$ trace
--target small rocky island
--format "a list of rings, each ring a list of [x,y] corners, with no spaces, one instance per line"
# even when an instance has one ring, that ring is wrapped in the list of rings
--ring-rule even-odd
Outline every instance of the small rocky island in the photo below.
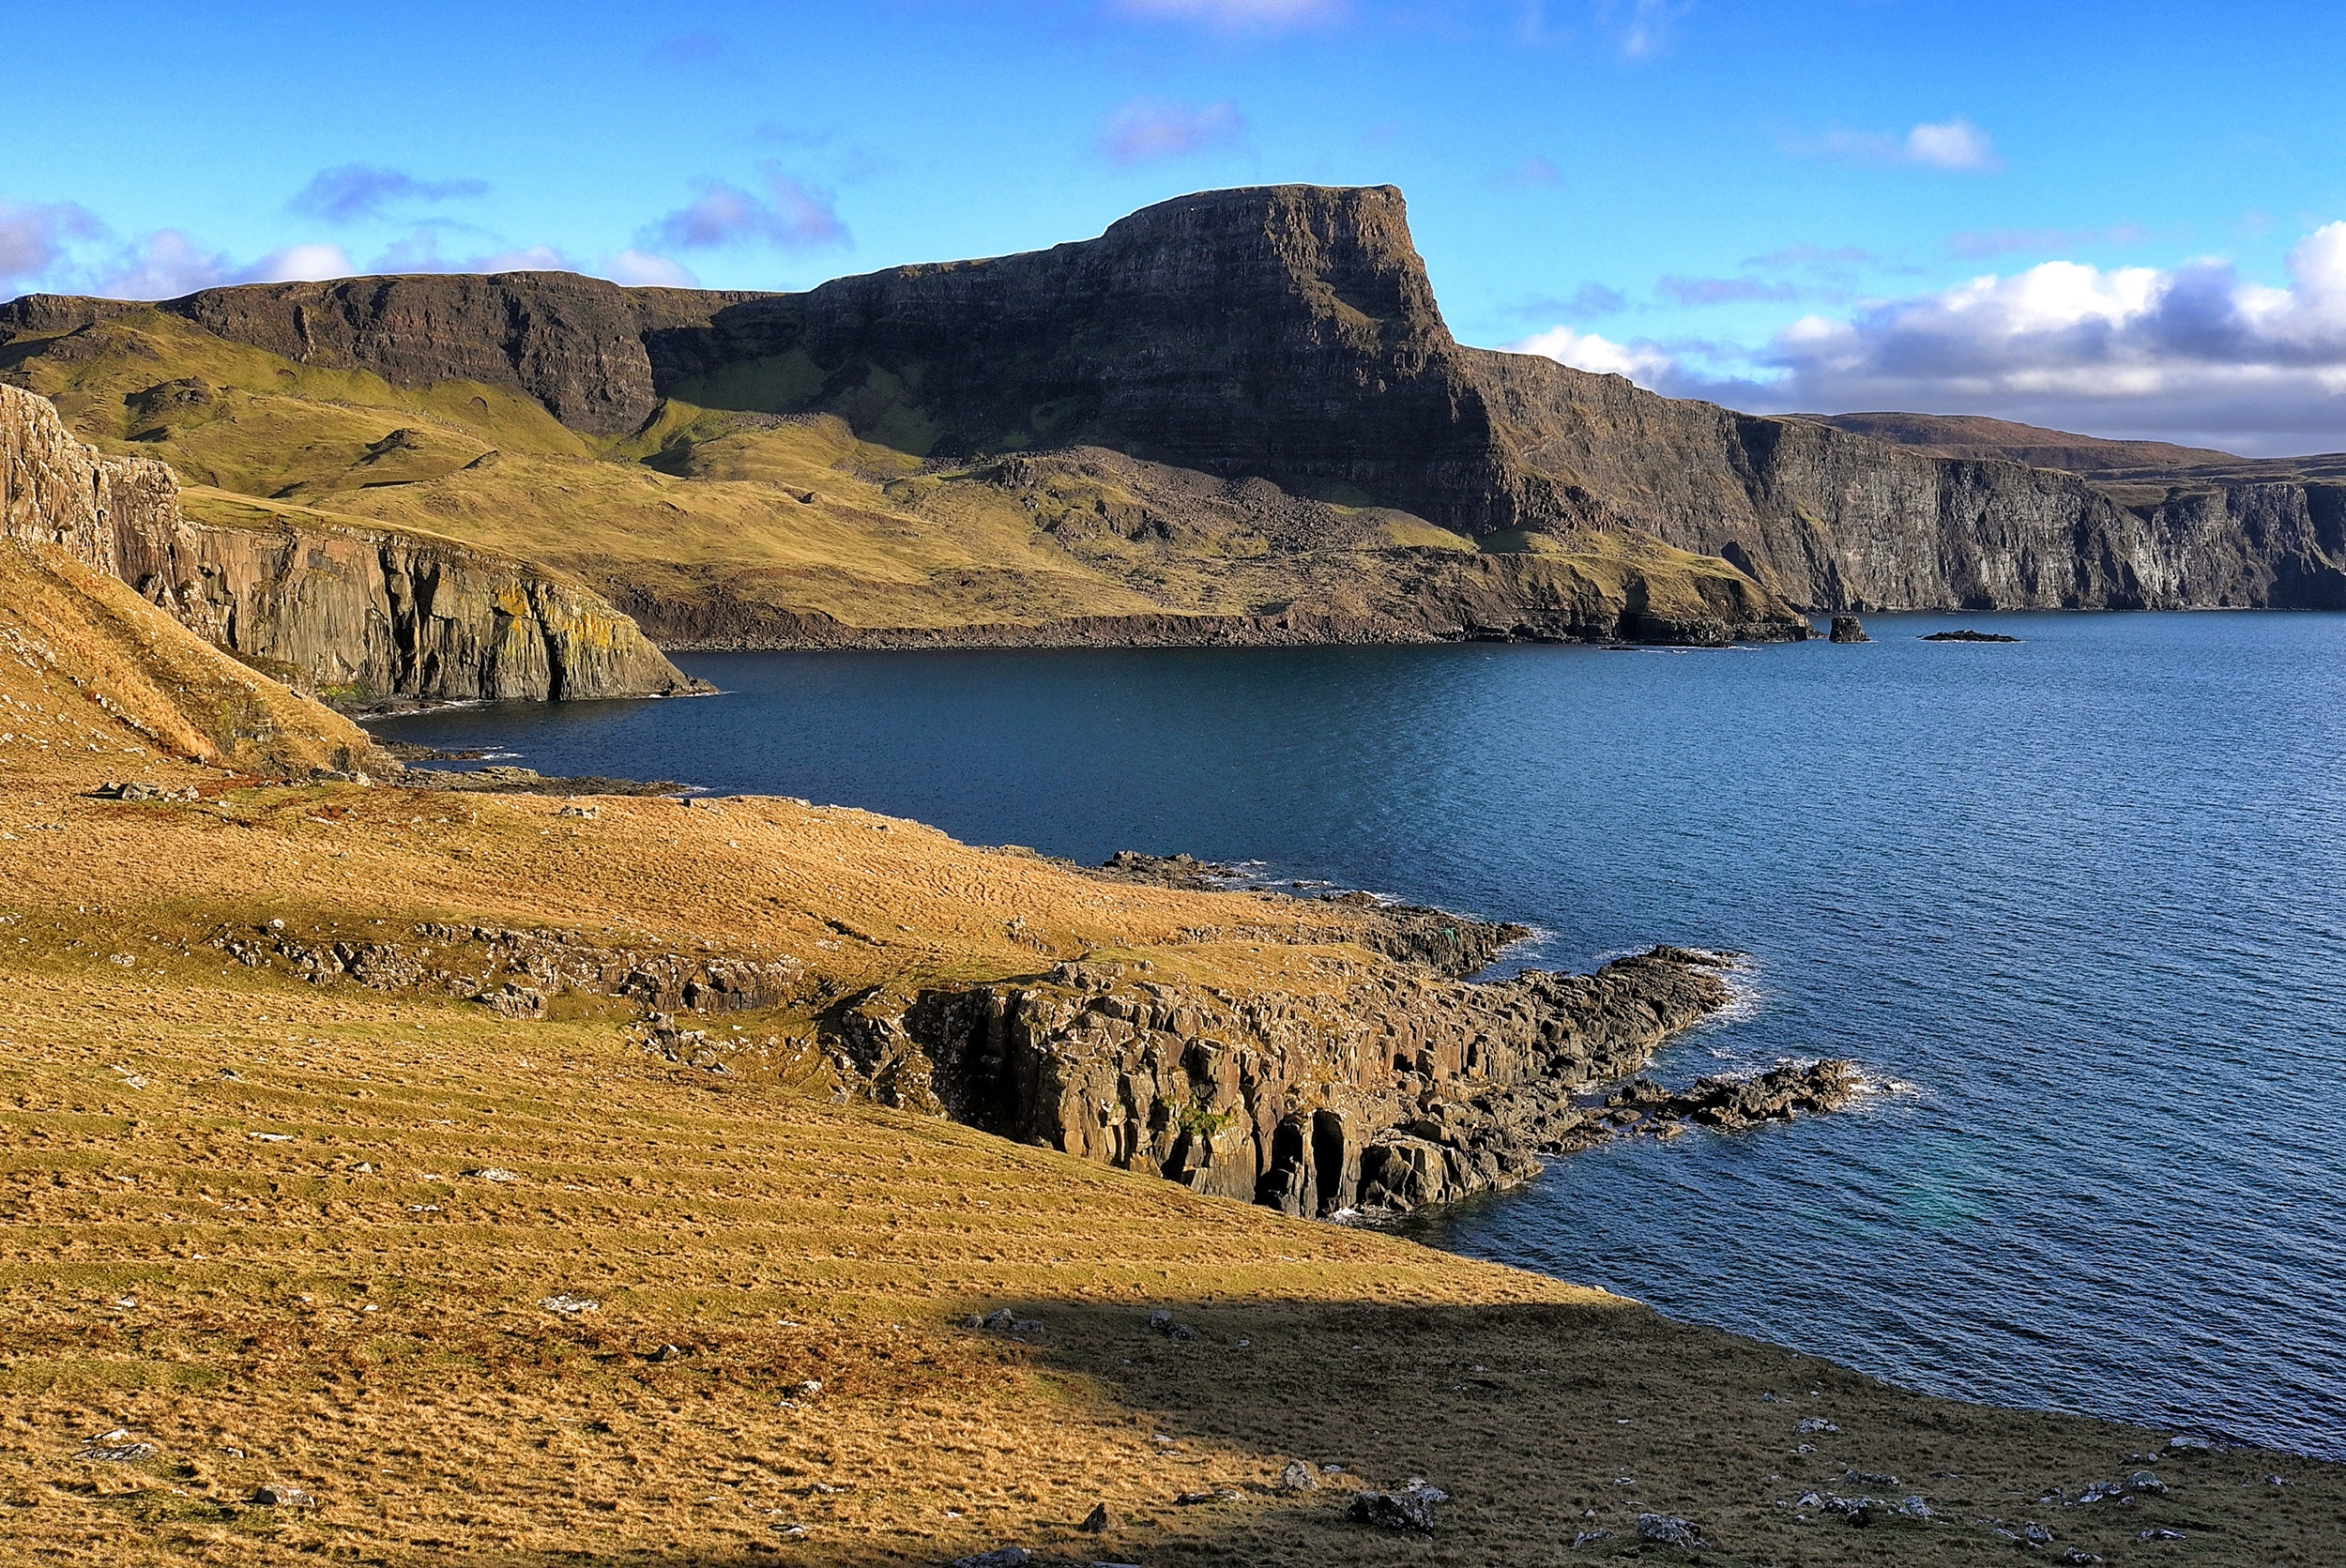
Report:
[[[2011,635],[1985,632],[1970,629],[1960,629],[1921,635],[1918,640],[1936,643],[1993,644],[2017,644],[2022,640]]]

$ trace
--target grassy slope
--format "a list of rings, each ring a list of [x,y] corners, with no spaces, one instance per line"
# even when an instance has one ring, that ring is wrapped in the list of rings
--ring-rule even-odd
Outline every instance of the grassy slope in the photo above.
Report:
[[[830,1103],[799,1012],[737,1018],[755,1045],[722,1078],[643,1056],[613,1012],[591,1003],[513,1024],[463,1002],[245,970],[202,943],[224,921],[389,936],[421,916],[560,923],[641,944],[796,953],[836,990],[927,975],[1008,976],[1089,948],[1234,985],[1297,988],[1377,960],[1349,946],[1182,944],[1187,927],[1292,921],[1291,906],[1089,881],[1026,855],[967,848],[920,826],[794,801],[604,799],[594,820],[560,816],[560,801],[334,786],[263,789],[153,755],[143,738],[75,708],[45,748],[0,740],[0,1529],[16,1561],[449,1563],[930,1562],[1006,1541],[1135,1563],[1500,1563],[1630,1558],[1640,1508],[1692,1515],[1729,1563],[1969,1562],[2009,1549],[1987,1521],[2043,1518],[2070,1545],[2123,1561],[2329,1564],[2346,1551],[2346,1479],[2338,1469],[2244,1453],[2161,1466],[2174,1493],[2123,1509],[2037,1505],[2045,1490],[2124,1472],[2148,1434],[1901,1394],[1813,1360],[1686,1328],[1597,1292],[1226,1201],[874,1107]],[[1862,1528],[1775,1506],[1850,1469],[1899,1474],[1942,1517]],[[1348,1489],[1417,1474],[1455,1494],[1431,1541],[1375,1535],[1341,1519]],[[81,795],[134,749],[145,777],[202,787],[200,802],[121,804]],[[86,700],[39,662],[0,656],[9,712]],[[1008,1302],[1048,1325],[1026,1343],[956,1328],[960,1314]],[[122,1427],[159,1452],[124,1465],[76,1459],[84,1439]],[[1348,1469],[1301,1498],[1271,1485],[1295,1456]],[[316,1511],[244,1507],[254,1485],[291,1481],[318,1496]],[[135,717],[159,722],[175,681],[123,687]],[[1179,1344],[1142,1326],[1161,1302],[1202,1331]],[[596,1299],[599,1311],[564,1318],[536,1304],[558,1290]],[[1793,1422],[1813,1413],[1841,1428],[1794,1455]],[[2136,1544],[2155,1525],[2188,1530],[2185,1548]],[[1070,1528],[1097,1501],[1112,1521],[1096,1539]]]
[[[189,633],[116,580],[93,572],[54,550],[0,542],[0,693],[5,693],[0,757],[13,782],[29,783],[53,773],[78,781],[94,771],[125,775],[156,756],[177,757],[278,776],[366,762],[373,741],[357,725],[315,708]]]
[[[639,434],[602,443],[577,436],[523,396],[465,382],[401,389],[365,373],[314,369],[218,339],[162,312],[143,312],[46,344],[15,344],[2,369],[55,401],[79,434],[106,449],[161,457],[194,485],[462,540],[562,570],[630,602],[697,603],[717,591],[759,607],[822,612],[861,627],[936,627],[1166,612],[1253,615],[1302,601],[1352,614],[1409,571],[1414,551],[1474,552],[1476,543],[1409,515],[1363,507],[1320,508],[1336,540],[1303,548],[1230,506],[1181,504],[1178,528],[1153,525],[1133,479],[1071,465],[1013,493],[992,481],[988,467],[927,469],[902,449],[922,446],[900,402],[880,411],[866,441],[837,418],[783,420],[670,401]],[[1546,550],[1572,563],[1606,558],[1609,576],[1631,566],[1655,582],[1657,604],[1685,593],[1687,571],[1731,575],[1732,568],[1636,540],[1592,540],[1580,550],[1498,539],[1484,548]],[[710,399],[738,403],[754,388],[709,387]]]

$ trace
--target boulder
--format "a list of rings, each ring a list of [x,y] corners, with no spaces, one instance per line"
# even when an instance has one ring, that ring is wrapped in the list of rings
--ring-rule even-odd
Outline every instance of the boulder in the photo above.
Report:
[[[1348,1517],[1355,1521],[1395,1531],[1431,1532],[1435,1530],[1434,1505],[1449,1500],[1447,1493],[1414,1479],[1409,1484],[1394,1493],[1367,1490],[1356,1494],[1348,1507]]]
[[[1690,1550],[1707,1549],[1708,1544],[1702,1539],[1695,1526],[1685,1518],[1654,1513],[1640,1513],[1638,1521],[1638,1533],[1640,1540],[1652,1544],[1668,1545]]]

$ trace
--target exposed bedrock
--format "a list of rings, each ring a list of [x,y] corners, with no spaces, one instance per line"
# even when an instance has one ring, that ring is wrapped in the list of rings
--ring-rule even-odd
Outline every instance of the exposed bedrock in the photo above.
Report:
[[[588,589],[556,580],[518,561],[443,541],[337,525],[312,527],[192,527],[189,539],[167,556],[133,562],[132,585],[224,647],[333,699],[360,704],[382,700],[563,699],[675,694],[701,689],[670,663],[631,621]]]
[[[1329,928],[1326,940],[1352,942],[1386,956],[1420,964],[1444,978],[1462,979],[1483,970],[1509,946],[1533,935],[1531,928],[1511,922],[1485,921],[1433,907],[1400,904],[1361,891],[1319,893],[1316,901],[1342,907],[1346,923]],[[1120,850],[1098,868],[1077,868],[1099,879],[1217,892],[1242,885],[1249,879],[1239,868],[1181,854],[1166,857]],[[1227,927],[1185,932],[1185,940],[1241,940],[1245,935]]]
[[[150,459],[103,456],[75,439],[46,399],[0,384],[0,516],[8,538],[57,545],[88,566],[121,579],[210,641],[269,674],[327,696],[359,701],[382,699],[569,698],[673,693],[698,689],[645,638],[634,623],[591,591],[493,553],[388,530],[336,525],[209,525],[187,517],[172,470]]]
[[[1720,955],[1660,947],[1580,977],[1536,971],[1481,984],[1408,973],[1356,982],[1335,995],[1244,994],[1157,981],[1136,965],[1066,963],[1034,982],[868,994],[840,1013],[836,1055],[859,1088],[874,1098],[1125,1168],[1154,1171],[1196,1190],[1266,1204],[1298,1215],[1327,1215],[1349,1209],[1396,1210],[1511,1185],[1538,1173],[1540,1149],[1580,1146],[1577,1134],[1605,1113],[1571,1104],[1571,1091],[1634,1073],[1667,1036],[1717,1011],[1728,999]]]

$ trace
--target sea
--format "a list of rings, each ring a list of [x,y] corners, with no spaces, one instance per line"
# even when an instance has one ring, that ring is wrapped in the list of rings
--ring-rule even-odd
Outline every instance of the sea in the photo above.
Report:
[[[377,723],[382,737],[477,750],[549,773],[675,779],[718,793],[781,793],[923,819],[972,843],[1013,843],[1093,862],[1126,848],[1239,862],[1258,881],[1331,884],[1525,923],[1537,931],[1503,965],[1580,968],[1661,941],[1746,952],[1734,1008],[1667,1046],[1653,1072],[1667,1083],[1824,1057],[1851,1058],[1887,1088],[1847,1113],[1557,1158],[1527,1187],[1400,1222],[1421,1242],[1617,1290],[1671,1316],[1806,1350],[1929,1393],[2077,1412],[2346,1460],[2346,615],[2213,612],[1866,617],[1873,642],[1683,651],[1536,646],[685,655],[678,662],[723,689],[707,699],[449,708]],[[2018,638],[2010,644],[1929,643],[1923,634],[1964,626]]]

